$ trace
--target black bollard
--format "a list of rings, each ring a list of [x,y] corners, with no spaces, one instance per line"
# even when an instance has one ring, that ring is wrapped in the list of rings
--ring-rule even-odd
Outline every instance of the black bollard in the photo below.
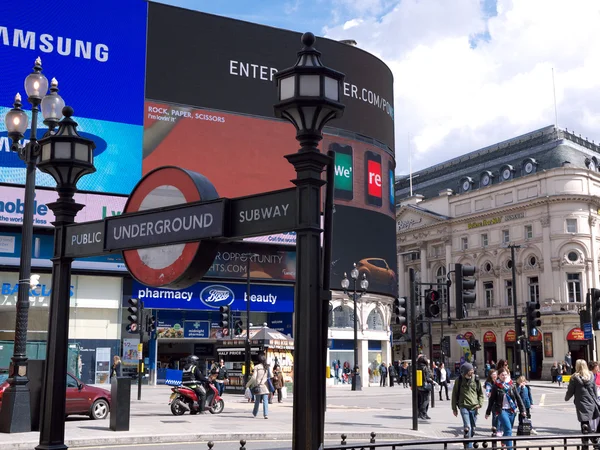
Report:
[[[245,449],[246,441],[247,440],[242,439],[241,438],[240,443],[241,446],[239,450],[247,450]]]
[[[341,445],[346,445],[346,441],[347,435],[343,434],[341,436],[342,442],[341,440]]]
[[[113,431],[129,431],[130,417],[131,378],[127,377],[113,377],[111,381],[111,394],[110,417],[110,429]]]
[[[209,441],[207,444],[208,448],[211,449],[215,446],[214,445],[213,441]]]

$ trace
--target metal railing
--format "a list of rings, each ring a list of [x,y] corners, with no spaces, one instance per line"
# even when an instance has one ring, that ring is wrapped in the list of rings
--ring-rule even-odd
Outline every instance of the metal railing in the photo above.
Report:
[[[388,449],[393,450],[397,449],[408,450],[443,450],[456,447],[456,445],[462,445],[466,448],[470,443],[474,449],[507,450],[588,450],[600,449],[600,434],[589,434],[529,436],[492,437],[468,438],[421,439],[397,441],[376,442],[376,432],[371,432],[369,443],[348,443],[346,434],[341,434],[341,441],[339,445],[325,445],[324,450],[367,450]],[[243,439],[240,442],[240,450],[251,450],[245,446],[253,444]],[[214,449],[215,443],[210,440],[207,444],[209,450]],[[511,441],[512,445],[504,446],[500,445],[504,441]]]

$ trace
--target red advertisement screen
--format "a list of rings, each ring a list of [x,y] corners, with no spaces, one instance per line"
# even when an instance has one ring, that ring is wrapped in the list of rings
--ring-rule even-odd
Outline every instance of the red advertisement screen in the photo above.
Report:
[[[382,183],[381,168],[381,164],[375,161],[369,160],[368,163],[368,195],[373,196],[380,198],[382,197]]]

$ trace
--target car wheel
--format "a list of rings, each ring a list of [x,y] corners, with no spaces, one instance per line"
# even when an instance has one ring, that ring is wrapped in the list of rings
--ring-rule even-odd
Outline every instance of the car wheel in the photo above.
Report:
[[[100,420],[104,419],[108,416],[110,408],[108,402],[104,399],[98,399],[92,405],[90,417],[95,420]]]

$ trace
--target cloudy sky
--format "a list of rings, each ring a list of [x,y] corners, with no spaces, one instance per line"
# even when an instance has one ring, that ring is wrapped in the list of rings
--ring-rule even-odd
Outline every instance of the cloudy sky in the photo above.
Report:
[[[159,0],[163,2],[211,13],[298,31],[309,31],[334,39],[355,39],[360,47],[380,57],[394,72],[397,173],[407,173],[409,141],[412,154],[413,170],[418,170],[479,148],[555,123],[554,95],[559,125],[598,143],[600,136],[600,0],[263,0],[259,1],[233,0],[222,2],[199,0]]]

